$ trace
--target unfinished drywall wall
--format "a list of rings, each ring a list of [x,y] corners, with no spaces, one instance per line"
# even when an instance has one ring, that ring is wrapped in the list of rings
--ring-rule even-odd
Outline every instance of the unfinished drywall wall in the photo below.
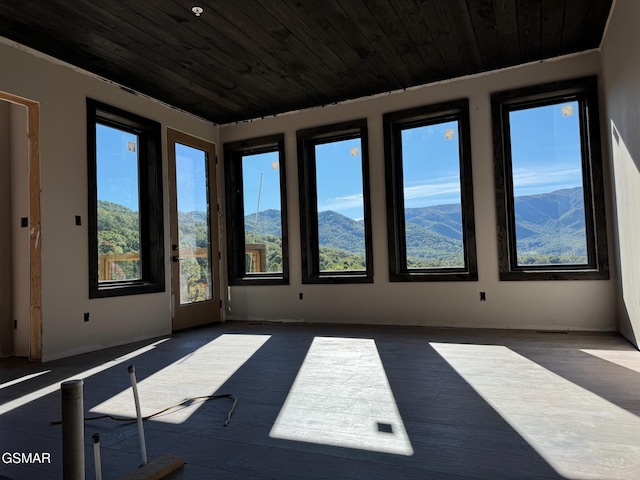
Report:
[[[40,238],[42,250],[42,327],[43,361],[169,333],[171,328],[170,275],[166,275],[166,291],[161,293],[90,300],[88,295],[87,186],[86,97],[90,97],[160,122],[163,130],[163,167],[165,223],[165,238],[169,239],[168,187],[166,153],[166,126],[218,144],[217,128],[212,124],[126,90],[0,37],[0,56],[4,65],[0,72],[0,90],[38,102],[40,106],[40,144],[42,225]],[[168,240],[166,246],[166,272],[170,272]],[[82,225],[75,226],[75,215],[81,216]],[[84,322],[84,312],[90,312],[90,322]]]
[[[491,123],[490,96],[492,92],[600,73],[600,57],[598,51],[585,54],[543,62],[433,85],[402,92],[235,125],[222,126],[220,130],[221,143],[277,133],[285,133],[289,236],[290,286],[235,286],[228,289],[227,319],[278,320],[476,327],[589,330],[614,330],[616,326],[615,280],[593,281],[543,281],[499,282],[498,277],[498,258],[494,180],[493,138]],[[382,115],[387,112],[467,97],[470,103],[471,138],[479,281],[473,282],[409,283],[389,282],[387,244]],[[302,285],[301,280],[300,226],[298,200],[296,141],[296,130],[365,117],[368,122],[374,269],[374,284],[330,285]],[[479,291],[486,291],[486,301],[480,302]]]
[[[9,103],[0,100],[0,173],[0,220],[0,265],[4,266],[0,270],[0,357],[11,355],[13,351],[12,314],[11,247],[11,179],[10,144],[10,114]]]
[[[620,331],[637,346],[640,345],[640,250],[639,246],[640,232],[640,117],[640,31],[637,26],[640,15],[640,2],[632,0],[616,0],[602,46],[602,58],[604,86],[606,137],[612,163],[615,207],[615,220],[611,229],[615,231],[618,254],[617,259],[620,286],[619,301]]]

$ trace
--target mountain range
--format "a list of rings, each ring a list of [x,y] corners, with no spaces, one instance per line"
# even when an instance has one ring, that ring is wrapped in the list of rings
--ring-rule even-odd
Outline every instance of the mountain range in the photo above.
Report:
[[[517,247],[519,264],[548,263],[586,263],[585,221],[583,193],[581,186],[542,194],[515,197]],[[405,209],[407,261],[410,267],[455,266],[463,264],[461,209],[459,203]],[[360,220],[352,219],[334,211],[323,211],[318,214],[320,255],[330,257],[332,265],[364,263],[364,223]],[[99,250],[101,254],[124,253],[138,250],[138,214],[123,206],[109,202],[98,201],[98,224]],[[258,212],[256,229],[256,213],[245,216],[246,243],[264,243],[272,245],[274,259],[281,255],[281,234],[280,211],[271,209]],[[180,212],[180,237],[190,245],[202,247],[208,244],[206,217],[203,212]]]
[[[586,262],[585,224],[582,187],[577,187],[534,195],[515,197],[516,232],[520,264],[567,262]],[[460,204],[447,204],[417,208],[406,208],[405,213],[407,256],[410,266],[426,266],[425,262],[445,266],[462,264],[462,229]],[[364,227],[362,220],[355,220],[334,211],[321,211],[318,216],[320,246],[364,256]],[[266,210],[258,213],[257,235],[271,235],[280,236],[280,212],[276,210]],[[245,226],[248,237],[254,230],[256,214],[245,216]]]

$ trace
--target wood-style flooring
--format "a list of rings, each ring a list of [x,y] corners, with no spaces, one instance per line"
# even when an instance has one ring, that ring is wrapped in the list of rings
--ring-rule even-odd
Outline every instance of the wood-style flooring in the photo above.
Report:
[[[62,479],[62,426],[48,424],[61,418],[60,381],[83,378],[86,418],[102,415],[133,416],[135,412],[127,366],[135,365],[143,415],[149,415],[189,398],[230,393],[239,399],[228,426],[223,425],[232,406],[232,399],[193,400],[143,423],[149,460],[168,453],[182,456],[187,463],[169,479],[305,480],[310,479],[489,479],[640,479],[640,353],[618,334],[578,333],[544,333],[512,331],[229,322],[161,338],[37,365],[18,359],[0,360],[0,479]],[[136,424],[105,418],[85,421],[85,478],[95,479],[92,434],[101,433],[102,479],[118,479],[140,466],[139,440]],[[4,452],[49,453],[52,463],[12,464]]]

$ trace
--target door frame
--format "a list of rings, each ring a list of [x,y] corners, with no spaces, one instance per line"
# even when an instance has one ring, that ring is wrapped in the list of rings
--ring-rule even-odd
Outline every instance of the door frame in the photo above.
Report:
[[[0,91],[0,100],[26,107],[28,118],[28,132],[29,146],[28,150],[29,222],[30,241],[29,252],[30,281],[29,296],[30,300],[29,321],[30,331],[29,360],[38,362],[42,360],[42,306],[41,301],[42,297],[41,286],[42,279],[41,264],[41,246],[42,242],[41,229],[41,207],[40,192],[41,188],[40,169],[40,153],[39,103],[19,96]]]
[[[177,193],[174,144],[179,143],[203,151],[207,153],[209,217],[210,253],[211,258],[212,292],[214,307],[216,313],[210,322],[201,322],[194,326],[210,323],[220,323],[222,319],[222,297],[223,291],[220,281],[220,250],[219,213],[216,146],[213,142],[207,141],[189,134],[167,127],[167,149],[169,184],[170,237],[170,245],[178,245],[177,230],[178,213],[177,206]],[[171,312],[172,332],[190,327],[182,325],[176,325],[176,317],[177,309],[193,307],[197,308],[197,304],[188,305],[180,307],[179,296],[179,272],[171,258],[175,253],[170,249],[171,291]]]

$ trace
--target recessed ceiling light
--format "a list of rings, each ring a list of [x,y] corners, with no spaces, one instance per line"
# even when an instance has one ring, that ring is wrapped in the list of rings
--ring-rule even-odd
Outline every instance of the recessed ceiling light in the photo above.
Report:
[[[199,6],[195,6],[191,9],[194,14],[199,17],[203,12],[204,11],[202,7]]]

